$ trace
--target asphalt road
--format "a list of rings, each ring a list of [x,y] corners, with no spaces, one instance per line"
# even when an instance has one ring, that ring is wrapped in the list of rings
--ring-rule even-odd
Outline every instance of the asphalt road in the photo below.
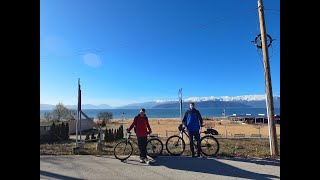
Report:
[[[112,156],[73,155],[65,155],[63,156],[40,156],[40,179],[89,179],[96,180],[101,179],[108,180],[119,179],[142,180],[146,179],[151,180],[168,180],[179,179],[183,180],[194,179],[226,180],[235,179],[253,179],[257,180],[262,179],[280,179],[280,160],[253,159],[233,158],[198,158],[186,157],[164,156],[159,157],[149,164],[143,164],[139,163],[139,157],[135,156],[130,157],[126,162],[122,162],[116,159]]]

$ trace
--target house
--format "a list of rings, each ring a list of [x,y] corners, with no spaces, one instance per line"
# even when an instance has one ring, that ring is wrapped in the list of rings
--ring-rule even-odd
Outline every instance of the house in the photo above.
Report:
[[[42,122],[44,121],[40,121],[40,140],[42,140],[50,136],[50,129],[53,122],[52,121],[48,121]]]
[[[79,120],[78,128],[78,131],[80,131],[80,123],[81,125],[81,131],[83,131],[91,129],[97,125],[94,123],[92,118],[88,119],[81,119],[81,123]],[[69,129],[69,134],[75,134],[76,132],[76,120],[74,119],[68,121]]]

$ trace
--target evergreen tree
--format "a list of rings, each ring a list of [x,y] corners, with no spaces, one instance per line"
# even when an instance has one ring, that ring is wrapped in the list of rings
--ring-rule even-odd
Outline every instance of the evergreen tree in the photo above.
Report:
[[[105,142],[109,142],[109,133],[108,135],[109,132],[106,128],[105,133],[104,140]]]
[[[56,126],[54,122],[53,122],[50,129],[50,139],[51,141],[55,141],[56,138],[55,133],[56,129],[55,131],[56,127]]]
[[[113,142],[114,140],[114,136],[113,132],[114,132],[112,128],[110,131],[110,142]]]
[[[60,136],[59,137],[63,140],[65,140],[66,139],[65,134],[65,125],[62,121],[60,129]]]
[[[120,129],[119,135],[120,134],[119,138],[122,139],[123,139],[124,136],[123,131],[123,125],[121,125],[119,129]]]
[[[66,140],[70,138],[69,135],[69,125],[70,124],[66,123],[65,128],[65,134]]]

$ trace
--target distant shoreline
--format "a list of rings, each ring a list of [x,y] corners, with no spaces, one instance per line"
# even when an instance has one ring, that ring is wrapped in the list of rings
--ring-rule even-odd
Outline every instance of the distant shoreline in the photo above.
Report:
[[[234,114],[240,115],[241,114],[250,114],[254,115],[263,114],[267,114],[267,112],[266,108],[197,108],[200,112],[203,118],[217,118],[224,117],[224,111],[225,113],[225,117],[231,116]],[[135,117],[139,112],[137,111],[140,109],[97,109],[89,110],[83,109],[82,111],[88,116],[92,118],[96,118],[98,113],[101,112],[110,112],[113,114],[113,118],[116,119],[131,119]],[[146,109],[146,113],[149,118],[180,118],[180,110],[179,108],[173,109],[152,109],[144,108]],[[43,117],[45,112],[52,112],[52,110],[40,110],[40,117]],[[280,108],[275,108],[275,112],[273,112],[277,115],[280,115]],[[184,112],[188,109],[183,107],[182,112],[182,117],[184,114]]]

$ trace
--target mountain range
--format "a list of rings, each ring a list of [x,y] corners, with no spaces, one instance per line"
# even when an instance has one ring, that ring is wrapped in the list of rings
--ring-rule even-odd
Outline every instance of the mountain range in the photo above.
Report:
[[[97,105],[87,104],[82,104],[81,107],[83,109],[111,109],[114,108],[106,104]],[[55,105],[47,104],[40,104],[40,110],[50,110],[54,109]],[[68,108],[69,109],[77,109],[77,105],[66,105],[64,106]]]
[[[184,99],[182,104],[183,108],[188,108],[190,102],[196,102],[196,107],[201,108],[209,108],[232,107],[243,107],[262,108],[266,108],[266,95],[244,95],[242,96],[221,96],[217,97],[213,96],[203,97],[191,97]],[[180,106],[179,101],[167,100],[156,100],[147,102],[130,104],[122,106],[117,107],[113,107],[106,104],[97,105],[87,104],[82,104],[80,108],[85,109],[135,109],[143,107],[146,108],[179,108]],[[56,105],[44,104],[40,104],[40,110],[52,110]],[[274,108],[280,108],[280,96],[274,96],[273,100],[274,102]],[[78,105],[66,105],[67,108],[72,109],[76,109]]]

